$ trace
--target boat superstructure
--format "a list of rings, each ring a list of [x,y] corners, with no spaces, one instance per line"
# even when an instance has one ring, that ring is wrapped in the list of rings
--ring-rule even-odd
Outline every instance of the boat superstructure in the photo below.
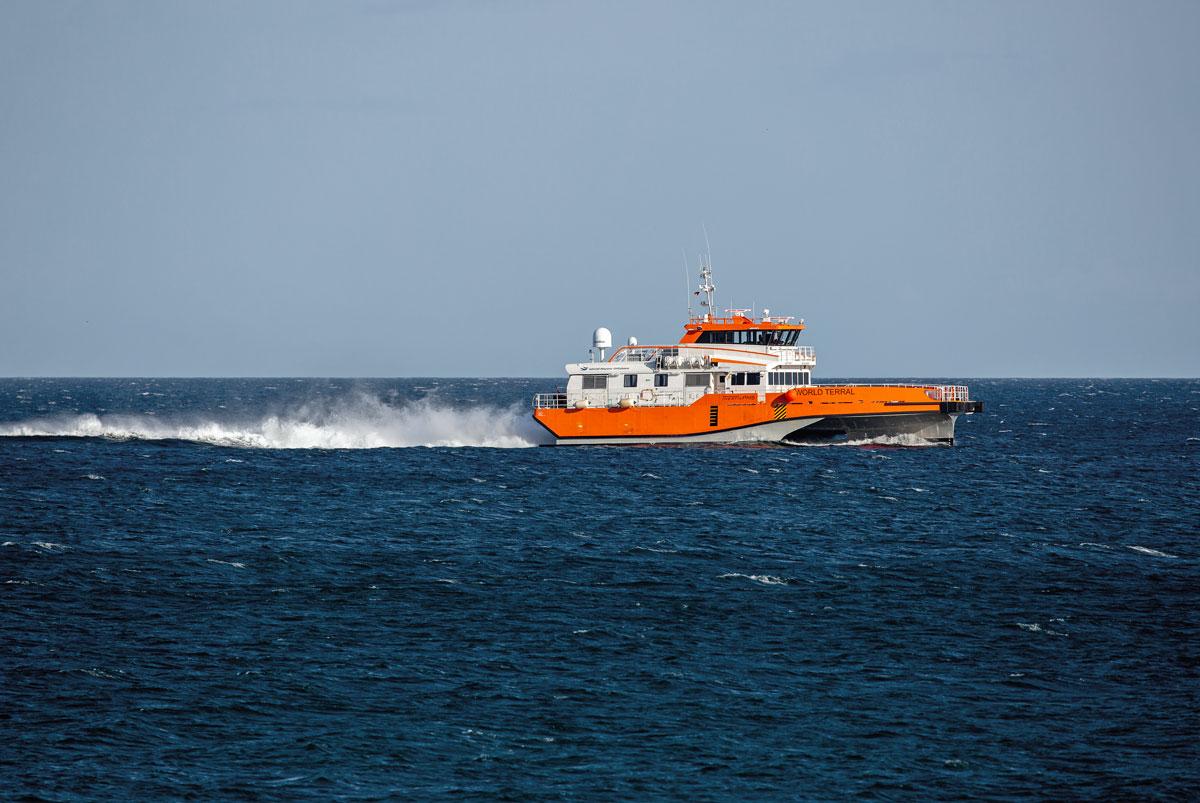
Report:
[[[705,314],[690,314],[682,340],[672,345],[640,346],[634,338],[606,358],[612,340],[607,328],[594,332],[592,361],[568,364],[566,389],[534,396],[534,419],[553,434],[556,444],[717,443],[760,441],[803,441],[845,437],[856,439],[906,435],[928,441],[953,444],[957,416],[982,411],[982,403],[970,400],[967,386],[915,384],[860,384],[814,385],[810,379],[817,360],[813,347],[797,342],[805,324],[790,317],[754,316],[746,309],[730,309],[720,318],[713,314],[715,288],[710,267],[702,264],[699,289]]]

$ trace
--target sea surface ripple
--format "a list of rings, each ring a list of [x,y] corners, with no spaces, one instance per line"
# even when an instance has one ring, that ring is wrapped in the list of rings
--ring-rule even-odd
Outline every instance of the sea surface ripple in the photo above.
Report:
[[[987,411],[959,419],[957,447],[905,448],[874,442],[812,446],[525,448],[543,439],[529,417],[529,397],[555,380],[154,380],[0,379],[0,784],[6,799],[34,801],[317,800],[1195,800],[1200,794],[1200,548],[1200,380],[971,380]]]

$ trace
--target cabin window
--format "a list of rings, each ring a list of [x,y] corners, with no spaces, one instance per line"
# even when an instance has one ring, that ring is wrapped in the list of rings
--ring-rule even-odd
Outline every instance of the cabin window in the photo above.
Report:
[[[631,388],[637,386],[637,374],[626,374],[624,377],[624,387]]]
[[[761,382],[761,373],[751,373],[737,372],[730,375],[731,385],[759,385]]]
[[[778,385],[790,387],[810,384],[810,377],[811,375],[809,371],[795,370],[797,371],[783,371],[769,372],[768,377],[768,383],[772,385]]]
[[[607,389],[608,385],[608,376],[602,375],[589,375],[582,376],[582,387],[584,390],[595,389]]]
[[[668,384],[668,374],[660,373],[655,375],[654,380],[654,385],[657,387],[666,387]]]
[[[707,387],[709,382],[709,374],[696,374],[690,373],[685,375],[685,387]]]

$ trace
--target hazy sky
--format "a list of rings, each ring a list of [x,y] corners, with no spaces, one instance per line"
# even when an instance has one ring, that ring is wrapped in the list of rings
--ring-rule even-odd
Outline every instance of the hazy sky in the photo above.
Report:
[[[693,272],[708,229],[721,308],[750,306],[805,318],[821,376],[1199,376],[1200,366],[1200,2],[1082,2],[512,2],[0,0],[0,375],[271,376],[558,376],[565,362],[586,359],[594,326],[649,343],[677,341],[686,313],[684,251]]]

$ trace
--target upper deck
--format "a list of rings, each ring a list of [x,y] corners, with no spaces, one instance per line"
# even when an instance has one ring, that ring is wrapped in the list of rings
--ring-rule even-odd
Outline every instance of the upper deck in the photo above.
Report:
[[[790,316],[769,316],[765,310],[763,317],[756,319],[749,315],[748,309],[729,309],[725,317],[716,317],[709,315],[691,316],[685,327],[685,333],[679,342],[683,344],[692,343],[702,343],[771,346],[794,346],[805,327],[802,320],[796,324],[789,323],[794,319]]]

